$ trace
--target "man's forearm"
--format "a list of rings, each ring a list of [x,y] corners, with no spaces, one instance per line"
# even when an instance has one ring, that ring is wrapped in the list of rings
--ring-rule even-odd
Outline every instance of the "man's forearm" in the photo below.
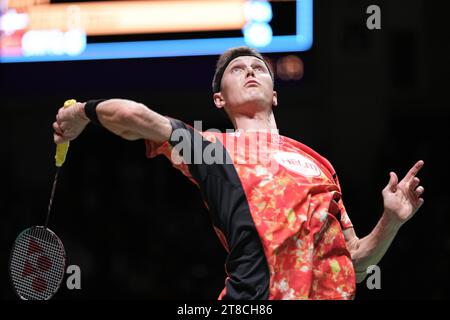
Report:
[[[357,274],[357,282],[362,281],[365,277],[367,268],[371,265],[377,265],[386,252],[396,235],[401,225],[396,221],[390,218],[388,214],[384,213],[381,218],[371,233],[367,236],[361,239],[356,240],[351,250],[352,258],[355,270]]]
[[[157,142],[161,142],[167,140],[171,132],[170,122],[164,117],[141,104],[130,100],[118,99],[110,99],[100,103],[96,108],[96,112],[99,122],[108,130],[128,140],[147,139]]]

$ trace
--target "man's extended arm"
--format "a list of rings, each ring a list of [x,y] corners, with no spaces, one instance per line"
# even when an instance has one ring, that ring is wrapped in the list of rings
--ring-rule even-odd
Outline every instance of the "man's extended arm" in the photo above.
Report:
[[[151,110],[144,105],[133,101],[121,99],[111,99],[102,102],[97,106],[96,111],[99,122],[108,130],[128,140],[148,139],[157,143],[161,143],[168,140],[172,129],[169,120],[163,116]],[[60,108],[56,117],[56,122],[53,123],[54,132],[54,140],[57,144],[74,139],[82,132],[90,120],[88,119],[84,110],[85,103],[77,103],[68,108]]]
[[[367,266],[375,265],[379,262],[386,252],[401,226],[412,217],[423,204],[424,200],[421,197],[425,189],[421,186],[418,187],[420,180],[416,176],[418,172],[422,167],[424,162],[419,160],[409,171],[399,184],[398,179],[395,173],[391,172],[389,184],[382,191],[384,206],[384,211],[382,216],[377,225],[369,235],[361,239],[357,237],[353,228],[344,230],[344,234],[352,259],[356,273],[356,278],[357,282],[363,281],[366,275]]]
[[[400,227],[394,223],[383,212],[383,215],[376,226],[369,235],[361,239],[358,239],[353,228],[351,228],[344,230],[344,234],[347,241],[347,246],[350,251],[356,275],[356,280],[358,283],[363,281],[366,275],[366,271],[369,266],[378,264],[381,259],[384,255],[395,237]]]

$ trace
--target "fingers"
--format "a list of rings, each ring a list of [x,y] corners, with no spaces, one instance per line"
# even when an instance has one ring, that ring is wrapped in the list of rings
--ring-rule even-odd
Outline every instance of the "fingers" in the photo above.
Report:
[[[61,144],[67,141],[67,138],[64,138],[63,136],[56,133],[54,133],[54,136],[53,134],[55,144]]]
[[[398,180],[398,178],[395,172],[390,172],[390,179],[388,183],[387,187],[390,191],[395,192],[397,188]]]
[[[419,198],[418,200],[417,211],[424,203],[424,199],[423,198]]]
[[[61,141],[62,138],[65,141],[60,142],[60,143],[70,140],[70,132],[64,130],[64,124],[59,125],[56,121],[52,125],[52,126],[54,130],[55,131],[54,136],[59,138],[55,138],[54,138],[55,142],[55,144],[57,140],[60,141]]]
[[[70,140],[70,136],[69,132],[65,132],[67,124],[67,120],[68,115],[64,107],[60,107],[62,108],[59,108],[55,118],[56,118],[56,120],[52,125],[54,132],[53,136],[55,144],[61,144]]]
[[[64,109],[62,108],[60,108],[57,113],[56,115],[56,119],[59,124],[61,121],[61,113],[62,113]]]
[[[57,113],[56,116],[56,120],[58,124],[61,124],[61,122],[68,120],[68,116],[67,109],[63,107],[59,108]]]
[[[65,142],[69,140],[69,137],[66,136],[67,134],[65,126],[67,125],[65,120],[66,116],[64,113],[64,107],[61,107],[58,111],[56,115],[56,120],[52,125],[52,126],[54,130],[54,141],[56,144],[60,144]]]
[[[54,122],[52,126],[55,131],[56,134],[62,138],[66,134],[67,136],[67,132],[65,132],[67,129],[67,114],[64,112],[66,111],[64,107],[61,107],[58,111],[56,115],[56,122]],[[63,142],[67,141],[67,137],[65,137]],[[56,144],[56,139],[55,142]]]
[[[58,135],[63,135],[63,131],[59,124],[56,122],[54,122],[52,126],[55,131]]]
[[[423,186],[419,186],[420,180],[418,177],[413,176],[410,181],[406,181],[407,177],[405,177],[406,182],[406,186],[409,191],[410,196],[419,208],[422,205],[424,200],[420,198],[424,192],[424,188]],[[408,174],[412,173],[413,174],[417,174],[417,173],[423,165],[423,161],[419,161],[410,171]],[[413,169],[415,168],[417,169],[414,173]]]
[[[403,180],[406,182],[404,183],[408,183],[413,180],[413,179],[417,174],[424,164],[424,161],[420,160],[408,171],[408,172]]]
[[[409,187],[411,190],[415,190],[418,185],[419,185],[420,181],[420,179],[416,177],[415,176],[411,182],[410,181]]]
[[[419,198],[424,192],[424,187],[420,186],[418,188],[414,190],[414,193],[417,198]]]

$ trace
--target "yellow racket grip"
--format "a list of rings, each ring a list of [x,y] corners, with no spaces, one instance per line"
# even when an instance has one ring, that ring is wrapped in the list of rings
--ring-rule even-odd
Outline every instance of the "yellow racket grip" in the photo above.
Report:
[[[56,145],[55,163],[56,167],[61,167],[65,161],[66,157],[69,147],[69,141],[66,142],[61,144]],[[71,100],[66,100],[63,107],[66,108],[76,103],[76,99],[69,99]]]

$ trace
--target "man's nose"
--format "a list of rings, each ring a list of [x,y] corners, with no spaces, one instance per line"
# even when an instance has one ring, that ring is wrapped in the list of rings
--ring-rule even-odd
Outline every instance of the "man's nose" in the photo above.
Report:
[[[254,78],[255,74],[254,69],[252,67],[248,66],[246,69],[246,77],[253,76]]]

